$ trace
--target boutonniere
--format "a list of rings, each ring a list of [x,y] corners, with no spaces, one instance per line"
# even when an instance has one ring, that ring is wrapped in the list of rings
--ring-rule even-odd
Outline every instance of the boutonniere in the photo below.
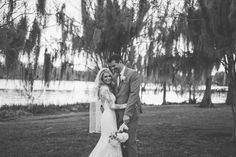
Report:
[[[123,76],[120,76],[121,81],[124,81],[126,77],[122,75]]]

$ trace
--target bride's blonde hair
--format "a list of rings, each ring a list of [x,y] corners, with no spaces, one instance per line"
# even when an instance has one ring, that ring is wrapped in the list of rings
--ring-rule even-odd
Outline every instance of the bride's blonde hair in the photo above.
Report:
[[[98,75],[99,78],[97,88],[97,95],[99,99],[100,97],[100,92],[99,94],[100,88],[102,85],[106,85],[110,88],[112,88],[112,87],[114,83],[114,82],[112,79],[111,85],[107,85],[103,80],[103,76],[105,73],[109,73],[112,77],[112,75],[111,71],[107,68],[103,68],[100,72],[99,77]]]

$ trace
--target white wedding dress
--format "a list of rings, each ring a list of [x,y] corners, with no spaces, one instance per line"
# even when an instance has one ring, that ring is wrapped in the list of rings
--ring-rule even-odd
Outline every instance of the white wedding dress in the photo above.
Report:
[[[90,157],[122,157],[121,147],[119,146],[115,147],[110,144],[109,141],[109,135],[113,132],[117,131],[117,128],[115,111],[111,109],[111,105],[115,103],[115,97],[110,91],[108,87],[109,86],[104,85],[100,87],[100,95],[101,99],[104,109],[104,111],[101,117],[101,136],[98,142],[93,150],[89,156]]]

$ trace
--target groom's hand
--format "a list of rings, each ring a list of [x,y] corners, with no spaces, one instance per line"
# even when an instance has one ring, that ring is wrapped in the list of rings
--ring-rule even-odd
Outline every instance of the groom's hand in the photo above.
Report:
[[[126,115],[124,115],[123,118],[123,122],[126,124],[128,124],[130,120],[130,117]]]
[[[124,123],[119,127],[119,131],[118,129],[119,132],[124,132],[122,131],[128,130],[128,126]]]
[[[104,112],[104,108],[101,104],[100,109],[102,113]]]

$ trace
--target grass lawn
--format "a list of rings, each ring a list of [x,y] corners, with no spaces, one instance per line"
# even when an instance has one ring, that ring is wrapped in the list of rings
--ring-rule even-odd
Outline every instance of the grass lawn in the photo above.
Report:
[[[232,126],[232,114],[229,106],[221,105],[216,105],[216,108],[209,109],[199,108],[192,105],[172,105],[168,106],[154,106],[144,107],[143,112],[140,117],[138,135],[138,148],[140,157],[236,157],[236,144],[230,142]],[[88,134],[88,112],[78,112],[76,113],[71,113],[56,115],[32,116],[9,121],[0,122],[0,157],[87,157],[95,145],[99,138],[99,134]]]

